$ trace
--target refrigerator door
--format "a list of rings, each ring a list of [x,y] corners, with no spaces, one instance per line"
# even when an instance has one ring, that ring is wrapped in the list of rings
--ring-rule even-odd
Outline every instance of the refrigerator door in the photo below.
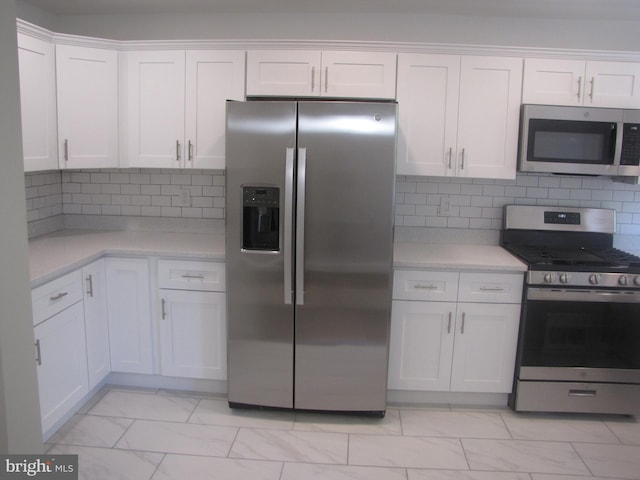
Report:
[[[285,230],[293,230],[291,219],[285,219],[285,210],[291,210],[293,205],[293,166],[296,137],[296,102],[227,102],[226,171],[226,205],[227,211],[226,238],[228,345],[228,396],[230,404],[245,404],[289,408],[293,408],[293,308],[290,295],[285,293],[285,268],[291,269],[291,240],[285,241]]]
[[[296,290],[295,407],[301,409],[384,412],[386,405],[387,372],[392,272],[392,225],[395,177],[396,105],[391,103],[301,102],[298,106],[298,207],[304,202],[305,212],[298,210],[296,272]]]

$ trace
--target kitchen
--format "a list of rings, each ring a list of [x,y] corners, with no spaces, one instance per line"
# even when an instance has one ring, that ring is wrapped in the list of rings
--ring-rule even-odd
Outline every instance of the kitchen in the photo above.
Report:
[[[614,206],[620,213],[618,217],[619,231],[629,235],[621,240],[632,242],[636,230],[633,213],[636,202],[635,187],[616,183],[606,179],[588,179],[539,175],[519,175],[516,181],[480,181],[458,180],[445,181],[435,178],[399,177],[397,186],[399,207],[396,225],[402,225],[409,235],[429,235],[425,228],[419,227],[445,226],[457,228],[477,240],[476,234],[488,243],[496,243],[500,220],[500,207],[505,203],[511,203],[510,199],[548,198],[557,201],[597,203],[601,206]],[[544,42],[550,42],[549,36],[532,41],[534,32],[552,28],[555,22],[530,22],[526,21],[516,33],[512,27],[504,36],[512,38],[494,39],[495,33],[489,28],[478,32],[473,43],[492,44],[512,41],[516,44],[547,46]],[[564,29],[562,37],[552,46],[560,45],[569,48],[609,48],[615,50],[624,50],[622,40],[616,45],[615,40],[625,28],[615,28],[608,24],[612,31],[595,45],[588,42],[596,42],[570,21],[566,29],[576,28],[576,35],[566,39]],[[469,34],[452,27],[464,23],[464,19],[452,19],[451,30],[443,33],[434,20],[428,35],[436,35],[440,31],[440,37],[435,39],[421,37],[419,41],[433,41],[459,43],[465,40]],[[68,18],[70,24],[77,22],[77,33],[100,35],[100,21],[83,28],[77,18]],[[202,31],[193,30],[176,36],[209,38],[211,34],[202,26]],[[486,24],[505,26],[506,21],[500,22],[496,19],[487,19]],[[129,32],[132,38],[139,34],[141,39],[147,35],[138,28],[135,33]],[[449,214],[437,213],[441,205],[448,206]],[[159,19],[163,35],[168,31],[163,19]],[[260,37],[260,31],[255,29],[246,35]],[[533,36],[527,40],[517,36],[527,34]],[[348,38],[348,34],[337,32],[337,36]],[[201,25],[196,19],[192,18],[194,26]],[[157,34],[152,33],[146,37],[159,38]],[[590,25],[589,21],[584,21],[580,26]],[[630,32],[628,38],[633,38],[636,33]],[[103,32],[103,36],[110,36],[109,32]],[[597,22],[598,28],[602,28],[601,22]],[[413,35],[418,35],[417,27]]]

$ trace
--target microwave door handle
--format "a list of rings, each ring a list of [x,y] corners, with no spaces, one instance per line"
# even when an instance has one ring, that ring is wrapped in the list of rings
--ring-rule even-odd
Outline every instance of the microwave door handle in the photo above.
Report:
[[[619,166],[621,162],[622,146],[624,125],[623,122],[616,122],[610,133],[611,138],[610,139],[610,155],[612,155],[612,165]]]

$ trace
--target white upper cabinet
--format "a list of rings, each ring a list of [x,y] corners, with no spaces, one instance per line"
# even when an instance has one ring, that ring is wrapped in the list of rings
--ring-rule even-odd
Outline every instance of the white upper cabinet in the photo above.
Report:
[[[391,99],[395,98],[396,76],[396,54],[388,52],[320,51],[257,50],[248,52],[247,61],[247,96],[293,96],[314,97],[318,96],[356,98],[382,98]]]
[[[50,43],[18,32],[18,54],[20,78],[20,93],[22,125],[24,168],[25,172],[58,169],[57,144],[55,65],[54,46]]]
[[[628,62],[589,61],[575,60],[530,58],[525,60],[523,88],[523,103],[559,105],[569,105],[620,108],[640,108],[640,64]]]
[[[126,116],[123,120],[127,127],[125,147],[128,153],[128,167],[188,168],[224,168],[225,104],[226,99],[240,100],[244,98],[244,52],[174,51],[133,51],[124,53],[125,74],[123,103]]]
[[[517,154],[518,130],[522,75],[522,59],[505,57],[412,54],[400,54],[398,62],[398,80],[399,128],[397,173],[403,175],[446,176],[510,179],[515,178]]]
[[[56,64],[58,111],[58,137],[60,168],[103,168],[119,166],[118,143],[118,53],[113,50],[65,45],[56,45]]]

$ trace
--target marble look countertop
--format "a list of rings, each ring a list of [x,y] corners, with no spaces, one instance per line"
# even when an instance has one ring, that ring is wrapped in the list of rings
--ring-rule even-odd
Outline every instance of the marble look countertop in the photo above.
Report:
[[[223,233],[208,232],[204,233],[168,232],[136,230],[114,231],[79,229],[67,229],[32,239],[29,243],[29,258],[32,287],[40,285],[61,275],[74,270],[104,255],[121,256],[146,256],[155,255],[165,258],[196,259],[215,261],[225,261],[225,239]],[[394,268],[421,268],[459,270],[512,271],[526,271],[526,265],[502,248],[494,245],[452,244],[434,244],[414,242],[397,242],[394,246]]]

